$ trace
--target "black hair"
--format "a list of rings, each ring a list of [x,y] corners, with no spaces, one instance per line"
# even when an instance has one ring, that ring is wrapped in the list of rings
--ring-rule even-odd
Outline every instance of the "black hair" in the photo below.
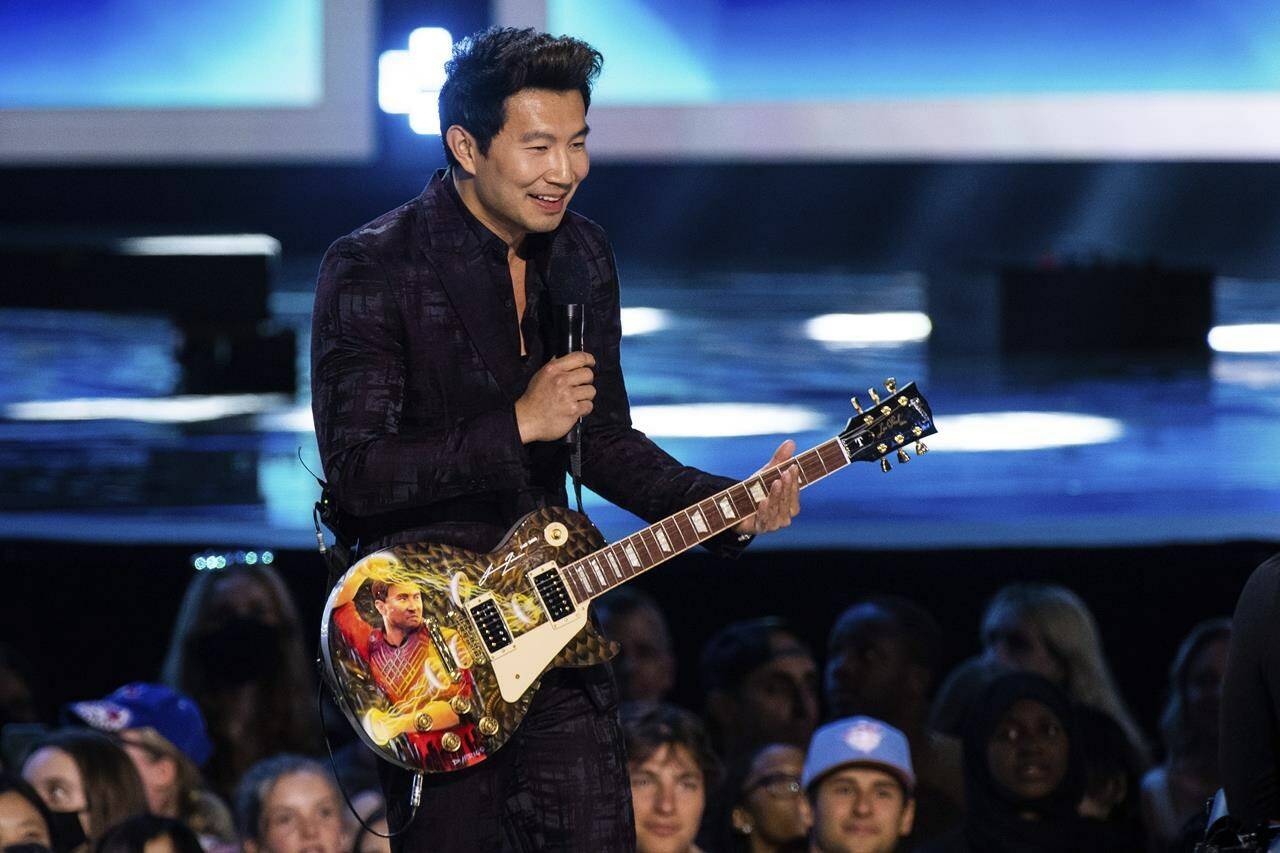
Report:
[[[772,659],[776,655],[772,646],[773,637],[780,633],[790,637],[805,654],[810,651],[795,635],[784,620],[774,617],[763,617],[730,624],[714,635],[703,648],[700,664],[703,687],[708,692],[716,690],[735,690],[758,667]]]
[[[28,802],[39,814],[45,825],[46,831],[52,842],[53,840],[53,819],[50,810],[35,789],[19,775],[6,771],[0,771],[0,795],[11,793],[16,793]]]
[[[260,839],[263,804],[275,784],[284,776],[300,773],[312,773],[325,780],[339,797],[341,793],[335,780],[328,768],[314,758],[288,753],[273,756],[260,761],[248,770],[238,785],[235,795],[235,816],[237,829],[242,839]]]
[[[566,36],[556,37],[533,29],[493,28],[475,33],[454,46],[452,59],[445,64],[446,80],[439,95],[439,119],[446,159],[451,166],[459,165],[447,143],[446,133],[449,127],[457,124],[474,136],[481,154],[487,155],[491,142],[506,122],[505,100],[525,88],[580,92],[586,109],[590,106],[591,88],[602,67],[603,55],[583,41]]]
[[[831,631],[828,641],[828,655],[834,653],[847,639],[847,634],[859,608],[873,606],[887,615],[904,643],[912,661],[932,674],[937,672],[941,656],[942,632],[937,622],[929,612],[913,601],[894,595],[876,595],[859,600],[846,609],[837,619]]]
[[[106,832],[98,843],[95,853],[144,853],[148,842],[165,837],[169,838],[175,853],[204,853],[196,834],[185,824],[176,819],[149,814],[143,814],[131,817],[115,825]]]
[[[703,774],[704,787],[709,799],[720,781],[721,771],[720,763],[712,747],[707,731],[698,717],[688,711],[663,703],[636,703],[622,706],[621,716],[628,762],[634,764],[642,763],[665,746],[683,746],[692,756]]]

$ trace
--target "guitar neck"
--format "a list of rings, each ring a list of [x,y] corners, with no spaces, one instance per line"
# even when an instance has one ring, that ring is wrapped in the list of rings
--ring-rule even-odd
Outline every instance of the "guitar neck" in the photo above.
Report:
[[[799,486],[803,488],[848,465],[850,460],[838,438],[834,438],[781,464],[763,470],[757,474],[608,546],[560,568],[564,582],[578,603],[582,604],[705,541],[727,530],[755,513],[757,504],[767,496],[770,488],[785,468],[796,465],[799,471]]]

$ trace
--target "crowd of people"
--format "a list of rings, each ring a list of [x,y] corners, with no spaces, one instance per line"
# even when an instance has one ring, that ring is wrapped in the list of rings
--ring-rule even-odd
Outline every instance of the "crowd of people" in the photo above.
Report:
[[[699,662],[700,702],[691,709],[670,704],[677,664],[670,627],[658,602],[632,587],[613,591],[595,609],[603,631],[622,645],[614,666],[620,689],[638,849],[643,853],[813,851],[827,852],[1188,851],[1204,827],[1205,802],[1219,787],[1219,709],[1232,623],[1218,618],[1190,627],[1172,662],[1157,743],[1149,742],[1112,678],[1093,616],[1078,596],[1062,586],[1027,583],[1000,589],[981,618],[981,653],[944,673],[943,633],[929,612],[904,597],[878,596],[852,602],[831,627],[821,659],[781,619],[761,618],[724,625],[705,646]],[[126,684],[106,697],[70,703],[56,720],[6,726],[0,785],[0,847],[23,853],[230,853],[324,853],[389,851],[388,823],[374,754],[354,740],[326,759],[299,613],[272,568],[259,565],[198,574],[183,600],[164,667],[157,681]],[[31,720],[30,693],[6,688],[4,720]]]

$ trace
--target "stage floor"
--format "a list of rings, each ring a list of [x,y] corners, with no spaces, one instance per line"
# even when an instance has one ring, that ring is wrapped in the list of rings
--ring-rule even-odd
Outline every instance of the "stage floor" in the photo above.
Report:
[[[637,425],[685,463],[730,476],[748,476],[787,435],[806,448],[837,434],[851,413],[848,397],[893,375],[901,385],[914,378],[932,405],[940,432],[926,456],[885,475],[874,465],[856,465],[802,492],[803,515],[790,529],[757,544],[769,548],[905,548],[1020,545],[1111,545],[1280,539],[1280,353],[1214,354],[1201,364],[1137,360],[931,358],[927,342],[845,343],[814,338],[858,334],[848,318],[810,322],[826,315],[891,312],[869,321],[873,335],[901,325],[907,337],[927,309],[924,278],[915,274],[869,276],[841,273],[629,273],[624,269],[624,366]],[[319,490],[302,463],[320,470],[310,423],[307,364],[312,258],[291,265],[272,301],[275,322],[298,330],[300,378],[298,394],[175,398],[177,332],[164,319],[8,309],[0,316],[0,538],[52,541],[184,543],[201,548],[312,547],[311,506]],[[1280,283],[1219,279],[1216,324],[1280,323]],[[635,518],[589,495],[588,510],[609,539],[639,527]]]

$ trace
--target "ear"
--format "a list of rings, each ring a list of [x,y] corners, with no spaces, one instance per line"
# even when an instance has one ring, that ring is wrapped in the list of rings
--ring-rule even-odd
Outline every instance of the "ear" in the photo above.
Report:
[[[735,832],[744,835],[748,835],[752,833],[754,829],[754,822],[751,816],[746,810],[741,807],[735,807],[731,813],[731,823]]]
[[[471,176],[477,175],[478,158],[482,156],[477,143],[472,134],[457,124],[450,126],[445,133],[445,140],[450,150],[462,169]]]
[[[914,823],[916,802],[913,798],[908,800],[904,807],[900,821],[898,833],[900,837],[905,837],[911,833]]]

